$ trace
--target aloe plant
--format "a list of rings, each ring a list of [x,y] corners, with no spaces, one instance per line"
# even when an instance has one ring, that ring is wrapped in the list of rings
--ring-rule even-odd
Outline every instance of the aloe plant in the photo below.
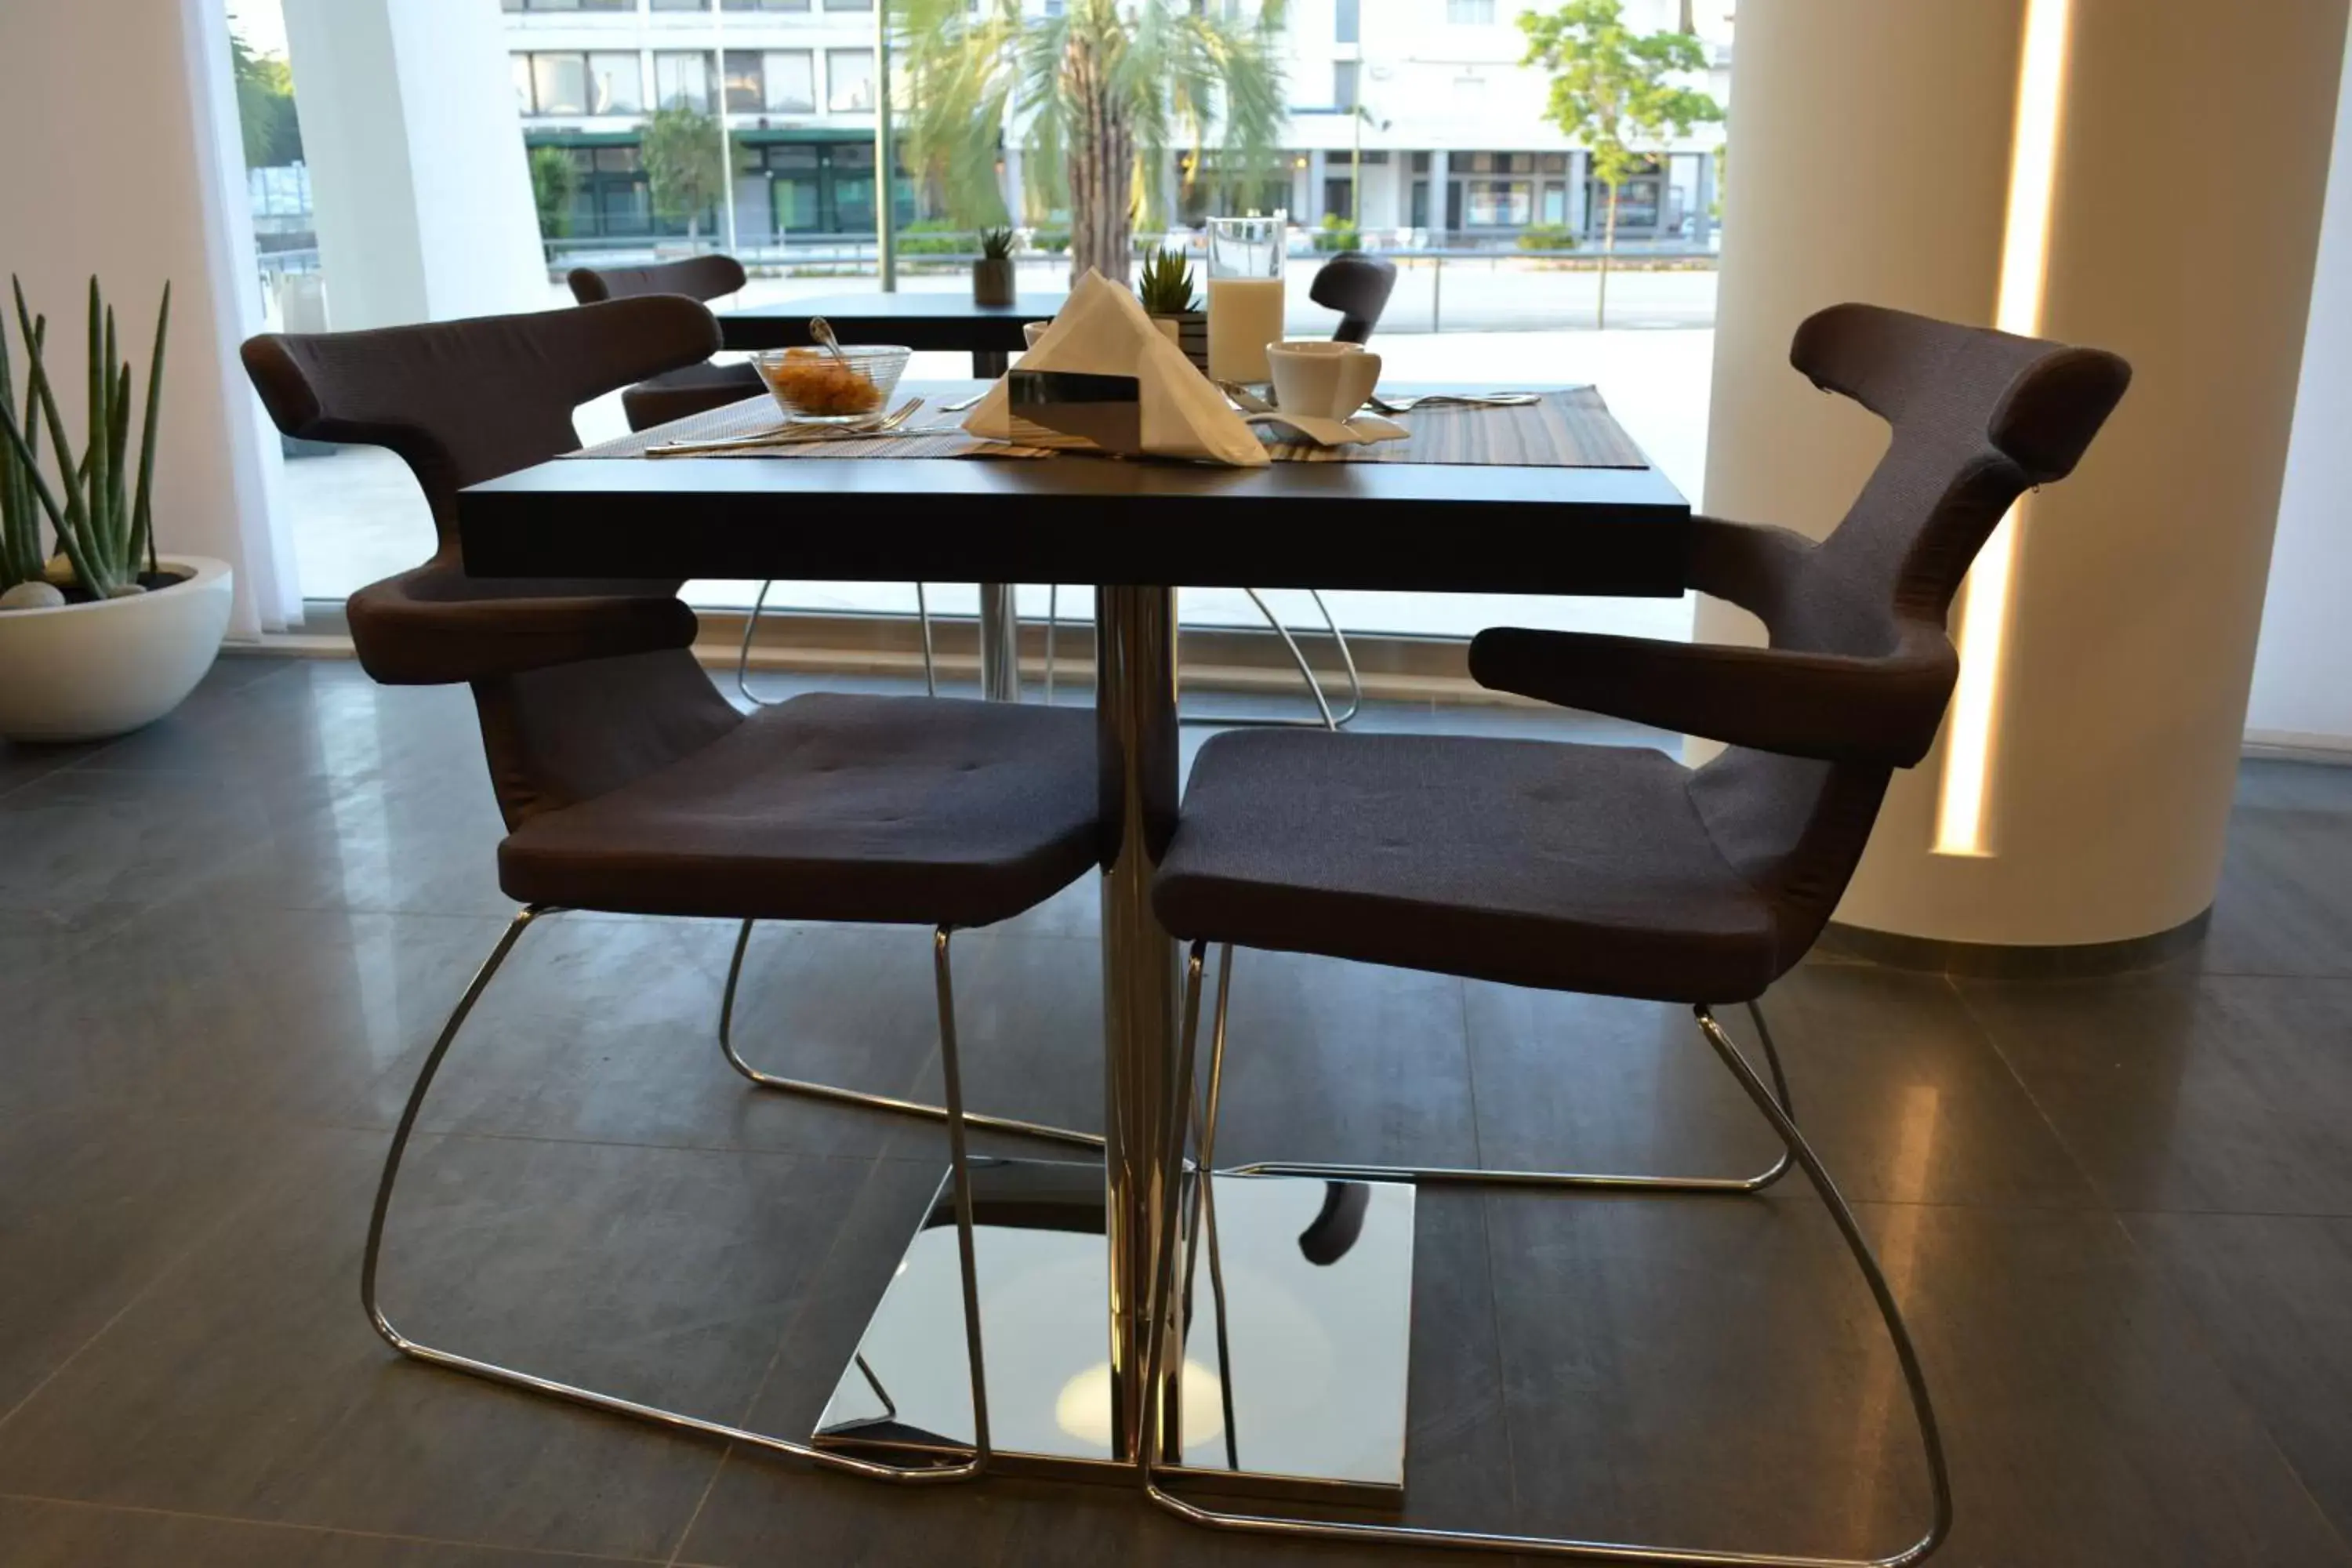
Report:
[[[39,543],[39,521],[46,517],[58,553],[70,564],[74,582],[97,598],[137,591],[139,572],[156,570],[152,512],[152,487],[171,294],[166,283],[158,314],[134,470],[130,436],[134,387],[131,367],[120,353],[115,318],[93,277],[89,292],[86,446],[77,460],[43,356],[47,319],[31,314],[20,283],[12,278],[16,320],[26,353],[26,389],[19,416],[4,331],[0,329],[0,590],[42,575],[47,557]],[[55,488],[43,474],[39,447],[45,426],[57,474]]]
[[[1139,299],[1147,313],[1157,316],[1181,315],[1196,309],[1192,274],[1183,251],[1163,247],[1143,264],[1139,289]]]
[[[1013,231],[1008,227],[983,227],[977,234],[982,258],[994,260],[1009,258],[1013,254],[1014,240]]]

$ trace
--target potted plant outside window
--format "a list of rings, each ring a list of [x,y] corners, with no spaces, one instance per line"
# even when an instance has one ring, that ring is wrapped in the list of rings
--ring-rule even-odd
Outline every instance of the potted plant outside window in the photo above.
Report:
[[[973,297],[975,304],[985,307],[1011,307],[1015,301],[1015,285],[1013,229],[1001,227],[982,229],[978,236],[982,256],[973,263]]]
[[[230,569],[218,560],[158,554],[153,530],[153,478],[170,295],[167,284],[158,315],[143,399],[137,395],[131,364],[121,354],[115,320],[93,278],[89,297],[87,402],[83,449],[76,455],[44,356],[47,321],[30,313],[20,285],[14,289],[16,324],[26,353],[26,384],[19,400],[5,323],[0,325],[0,736],[14,741],[84,741],[128,732],[161,717],[178,704],[210,668],[228,622],[232,590]],[[132,409],[143,400],[134,446]],[[53,549],[41,543],[45,523]]]

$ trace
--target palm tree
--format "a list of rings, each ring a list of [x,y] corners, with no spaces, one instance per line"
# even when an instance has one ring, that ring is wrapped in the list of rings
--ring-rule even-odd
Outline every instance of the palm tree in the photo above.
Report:
[[[1009,122],[1023,141],[1025,194],[1034,206],[1051,209],[1066,200],[1072,219],[1072,277],[1092,268],[1118,281],[1127,279],[1135,218],[1162,219],[1169,156],[1181,147],[1193,153],[1187,171],[1201,169],[1213,137],[1219,173],[1231,176],[1270,171],[1285,110],[1279,48],[1285,0],[1260,0],[1255,17],[1241,18],[1229,0],[1214,15],[1202,0],[1069,0],[1062,15],[1024,17],[1018,1],[890,0],[898,15],[908,103],[905,140],[908,162],[940,191],[952,221],[970,227],[1005,220],[997,178],[999,129]]]

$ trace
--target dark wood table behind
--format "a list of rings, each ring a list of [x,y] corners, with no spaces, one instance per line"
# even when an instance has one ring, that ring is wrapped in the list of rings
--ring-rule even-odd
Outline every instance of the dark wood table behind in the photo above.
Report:
[[[1065,302],[1063,293],[1024,294],[1011,307],[977,306],[967,289],[958,291],[867,293],[791,300],[723,313],[719,317],[725,348],[739,351],[811,346],[808,323],[814,316],[825,319],[841,342],[856,344],[898,344],[920,352],[968,352],[974,375],[991,379],[1004,373],[1009,354],[1024,350],[1023,323],[1052,319]]]

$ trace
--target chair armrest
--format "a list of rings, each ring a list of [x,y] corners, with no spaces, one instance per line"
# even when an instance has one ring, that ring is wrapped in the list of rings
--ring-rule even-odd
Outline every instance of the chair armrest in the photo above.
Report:
[[[537,584],[503,584],[459,578],[447,568],[429,566],[362,588],[347,602],[350,629],[362,666],[373,679],[383,684],[439,685],[493,679],[555,666],[691,647],[699,625],[693,610],[672,593],[647,594],[641,584],[614,584],[609,593],[595,593],[596,584],[582,584],[578,594],[548,594]],[[516,591],[513,597],[491,596],[503,585]]]
[[[1734,604],[1769,621],[1801,568],[1817,548],[1816,542],[1788,529],[1694,515],[1691,519],[1685,576],[1686,587]]]
[[[1922,760],[1932,744],[1958,671],[1957,658],[1941,627],[1907,625],[1894,653],[1866,658],[1505,627],[1481,632],[1471,645],[1470,668],[1475,679],[1487,688],[1741,746],[1808,758],[1907,767]]]

